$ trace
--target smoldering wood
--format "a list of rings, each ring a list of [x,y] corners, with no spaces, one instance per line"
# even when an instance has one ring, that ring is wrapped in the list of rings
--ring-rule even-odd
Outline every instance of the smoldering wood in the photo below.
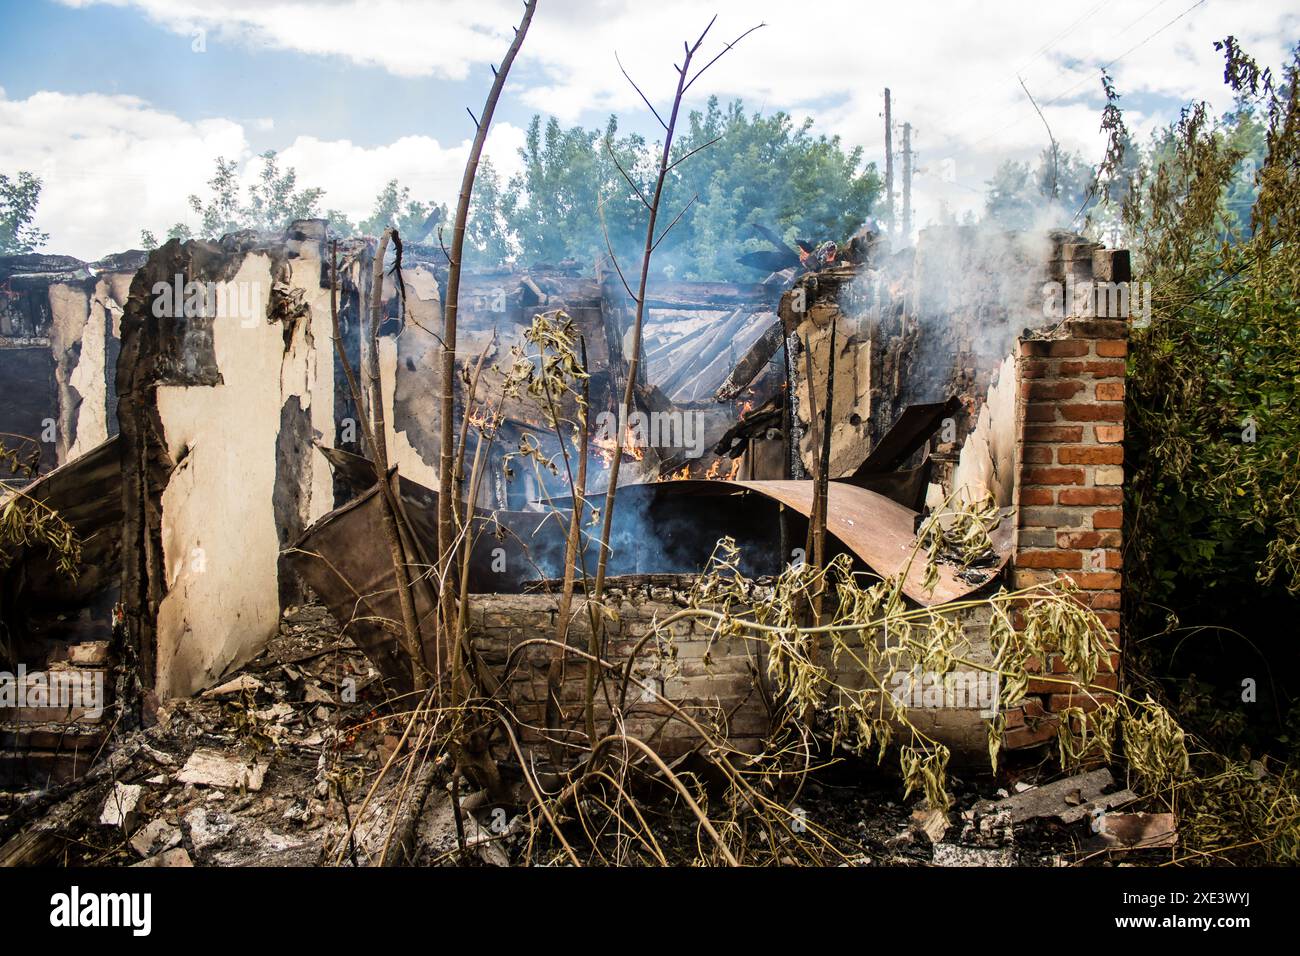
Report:
[[[748,349],[714,394],[715,400],[721,402],[729,401],[747,387],[770,362],[777,349],[781,347],[784,338],[782,321],[777,317]]]

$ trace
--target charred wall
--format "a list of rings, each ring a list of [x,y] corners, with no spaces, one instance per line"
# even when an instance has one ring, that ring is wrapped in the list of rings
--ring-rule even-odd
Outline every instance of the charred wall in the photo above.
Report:
[[[122,322],[122,353],[117,372],[124,501],[123,599],[129,636],[141,662],[143,685],[163,697],[189,694],[255,654],[278,627],[282,603],[299,593],[295,580],[280,572],[278,554],[310,522],[333,506],[333,485],[326,465],[311,443],[335,435],[332,362],[328,288],[321,288],[324,223],[294,223],[284,238],[271,240],[244,233],[225,237],[220,243],[172,241],[154,252],[134,277]]]
[[[6,401],[0,407],[0,432],[8,433],[26,451],[39,453],[38,468],[43,472],[87,452],[117,432],[114,374],[120,343],[120,317],[132,274],[144,259],[144,253],[128,252],[90,264],[70,257],[33,254],[0,258],[0,383],[4,385]]]
[[[999,378],[999,371],[1023,330],[1042,328],[1066,314],[1059,303],[1048,303],[1045,283],[1062,275],[1062,263],[1078,246],[1090,254],[1096,246],[1066,233],[1036,234],[995,231],[976,226],[948,226],[923,229],[915,247],[894,252],[878,241],[862,262],[805,276],[781,299],[782,318],[792,334],[790,368],[794,398],[794,428],[800,467],[810,474],[830,367],[830,329],[835,325],[834,388],[832,398],[832,477],[846,476],[874,448],[909,406],[941,402],[956,395],[962,404],[931,446],[938,479],[950,487],[952,471],[966,438],[979,427],[981,412]],[[1004,401],[999,419],[1007,421],[1009,406]]]

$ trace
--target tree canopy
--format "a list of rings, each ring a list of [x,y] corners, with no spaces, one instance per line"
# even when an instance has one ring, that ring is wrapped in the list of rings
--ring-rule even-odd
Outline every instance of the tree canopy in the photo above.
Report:
[[[744,236],[744,227],[754,221],[789,237],[845,240],[868,219],[881,186],[874,164],[863,164],[861,148],[846,149],[839,138],[813,134],[811,118],[796,124],[787,113],[747,113],[739,100],[724,109],[714,97],[703,111],[693,111],[673,150],[674,166],[666,186],[662,217],[665,225],[682,210],[686,210],[656,255],[656,267],[682,279],[712,280],[754,276],[734,261],[738,254],[760,246]],[[644,236],[645,210],[637,191],[649,198],[657,147],[636,134],[619,135],[618,118],[611,116],[604,129],[562,128],[554,118],[545,124],[535,115],[520,153],[524,170],[509,181],[497,210],[516,259],[523,264],[571,259],[588,264],[607,252],[607,242],[624,261],[631,261]]]
[[[0,174],[0,254],[20,254],[33,252],[47,241],[48,234],[35,228],[33,222],[42,187],[41,180],[28,171],[19,171],[13,179],[4,174]]]

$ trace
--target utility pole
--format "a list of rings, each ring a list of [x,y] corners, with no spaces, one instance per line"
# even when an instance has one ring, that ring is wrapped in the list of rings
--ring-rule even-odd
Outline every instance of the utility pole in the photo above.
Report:
[[[911,134],[911,123],[903,123],[903,224],[902,229],[904,242],[910,242],[912,225],[911,212],[912,153],[910,144]]]
[[[892,126],[891,95],[889,87],[884,89],[884,97],[885,147],[886,210],[889,238],[893,238],[896,231],[896,226],[894,200],[894,154],[892,144]]]

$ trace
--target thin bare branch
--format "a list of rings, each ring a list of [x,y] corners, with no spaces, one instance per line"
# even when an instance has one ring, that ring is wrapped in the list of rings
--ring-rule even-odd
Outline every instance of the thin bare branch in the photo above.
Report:
[[[684,94],[697,79],[723,56],[749,35],[762,27],[766,26],[765,22],[748,29],[734,40],[725,45],[724,49],[720,52],[694,75],[685,85],[682,90]]]
[[[605,241],[608,255],[614,268],[630,298],[636,301],[636,295],[632,290],[630,285],[626,279],[612,247],[603,211],[604,200],[600,200],[597,205],[598,216],[600,220]]]
[[[652,252],[657,247],[684,215],[699,198],[697,193],[679,212],[655,241],[652,247]]]
[[[650,204],[643,192],[631,177],[624,169],[616,155],[608,138],[605,140],[606,149],[610,156],[616,167],[624,179],[633,190],[646,209],[650,209]]]
[[[668,131],[668,126],[648,98],[628,73],[621,62],[621,59],[615,51],[616,61],[624,76],[641,98],[642,100],[664,129]]]
[[[671,163],[667,167],[669,171],[692,157],[703,150],[719,142],[722,137],[719,136],[691,150],[687,153]]]

